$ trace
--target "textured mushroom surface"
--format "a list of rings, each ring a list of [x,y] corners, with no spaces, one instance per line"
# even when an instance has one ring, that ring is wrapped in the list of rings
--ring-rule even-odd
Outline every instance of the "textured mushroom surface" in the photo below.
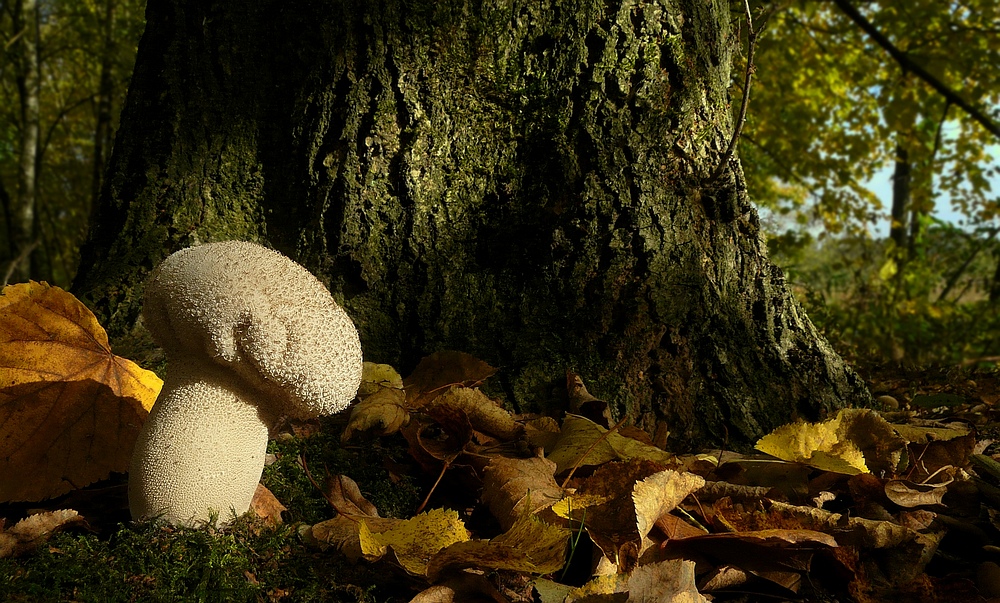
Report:
[[[173,253],[155,270],[146,286],[143,314],[145,324],[169,357],[164,388],[140,434],[131,463],[129,494],[131,512],[134,518],[161,516],[175,524],[207,520],[214,510],[222,520],[246,512],[261,474],[268,433],[282,417],[307,418],[339,411],[352,402],[361,379],[362,357],[358,334],[352,322],[319,281],[304,268],[278,253],[252,243],[232,241],[202,245]]]

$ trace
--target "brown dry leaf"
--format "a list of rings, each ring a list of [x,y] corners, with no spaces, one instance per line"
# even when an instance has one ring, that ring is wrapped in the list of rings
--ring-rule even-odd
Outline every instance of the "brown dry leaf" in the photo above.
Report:
[[[446,408],[463,411],[467,416],[472,427],[478,431],[483,432],[503,440],[512,440],[518,438],[524,431],[524,427],[515,421],[509,412],[488,397],[477,388],[456,387],[449,388],[424,407],[425,411],[433,417],[439,409]]]
[[[464,572],[450,577],[442,583],[432,586],[417,594],[409,603],[508,603],[508,599],[499,593],[484,575]]]
[[[617,462],[604,464],[582,481],[575,496],[593,496],[604,497],[605,502],[591,505],[579,511],[575,506],[572,510],[573,518],[578,521],[582,520],[589,536],[609,560],[624,572],[629,571],[637,560],[643,543],[639,530],[633,492],[636,483],[662,471],[663,466],[647,461],[633,460],[628,462]],[[650,521],[650,526],[655,518]]]
[[[435,414],[432,421],[413,421],[402,430],[402,434],[409,444],[410,455],[428,472],[436,472],[440,470],[441,462],[450,463],[463,453],[472,441],[473,431],[467,415],[463,412],[443,406]]]
[[[850,517],[820,509],[797,506],[772,500],[767,515],[783,526],[793,520],[805,528],[824,531],[833,534],[841,546],[851,546],[860,549],[879,549],[880,553],[877,558],[884,574],[897,584],[904,584],[919,575],[936,551],[943,533],[922,533],[888,521],[879,521],[856,517]]]
[[[733,565],[754,573],[788,588],[799,582],[789,573],[809,572],[814,554],[837,547],[837,542],[833,536],[819,531],[803,529],[766,529],[762,530],[730,533],[709,534],[682,539],[668,540],[663,548],[668,555],[678,554],[700,558],[707,558],[721,565]],[[767,573],[774,573],[769,579]]]
[[[355,433],[370,431],[375,435],[390,435],[397,432],[403,427],[409,423],[410,416],[405,407],[406,394],[403,390],[392,388],[381,388],[358,402],[352,407],[349,421],[342,434],[341,441],[346,443]]]
[[[555,464],[545,458],[537,457],[522,459],[494,457],[484,470],[482,503],[488,506],[491,512],[505,530],[509,530],[522,517],[533,514],[556,503],[563,497],[563,491],[554,480]]]
[[[448,386],[459,385],[470,387],[480,384],[495,373],[496,369],[466,353],[454,351],[440,351],[423,358],[414,370],[404,381],[404,386],[407,392],[407,404],[410,409],[418,409],[442,393]]]
[[[282,523],[281,513],[288,510],[274,495],[272,492],[260,483],[258,483],[251,502],[251,508],[259,518],[263,519],[266,524],[271,525],[277,525]]]
[[[434,583],[443,572],[457,569],[472,568],[487,570],[510,570],[523,573],[546,574],[554,572],[562,568],[566,560],[566,546],[571,535],[570,530],[548,524],[532,516],[524,516],[506,532],[490,540],[475,540],[455,543],[443,549],[433,556],[427,566],[427,577]]]
[[[155,374],[111,353],[106,333],[92,313],[67,291],[41,283],[33,282],[5,287],[0,298],[0,476],[0,501],[28,500],[35,501],[56,496],[108,477],[111,472],[126,472],[138,433],[163,383]]]
[[[608,462],[635,459],[643,459],[666,465],[672,464],[675,457],[665,451],[613,432],[608,434],[608,429],[600,426],[589,419],[577,415],[567,414],[562,425],[560,436],[547,456],[551,460],[557,464],[557,475],[577,465],[582,466],[602,465]]]
[[[708,599],[698,592],[695,577],[695,562],[679,559],[673,559],[637,567],[630,575],[627,582],[629,601],[644,602],[699,603],[708,603]]]
[[[322,550],[332,548],[343,553],[352,562],[358,561],[362,556],[360,540],[360,519],[342,515],[310,526],[299,527],[299,534],[303,541]],[[365,523],[370,531],[379,532],[388,531],[403,520],[372,517],[365,517]]]
[[[66,509],[49,512],[38,513],[21,520],[8,530],[4,531],[0,528],[0,558],[18,556],[32,551],[50,538],[53,533],[70,525],[83,523],[84,519],[74,510]]]
[[[570,412],[586,417],[608,429],[612,422],[609,406],[606,401],[597,398],[588,392],[581,376],[571,371],[566,371],[566,383]]]
[[[904,480],[889,480],[884,487],[885,494],[892,502],[900,506],[909,508],[921,506],[942,504],[943,498],[947,491],[946,484],[917,484]]]
[[[377,508],[363,496],[357,483],[347,475],[334,475],[328,477],[324,485],[324,491],[333,506],[339,513],[357,517],[380,517]]]

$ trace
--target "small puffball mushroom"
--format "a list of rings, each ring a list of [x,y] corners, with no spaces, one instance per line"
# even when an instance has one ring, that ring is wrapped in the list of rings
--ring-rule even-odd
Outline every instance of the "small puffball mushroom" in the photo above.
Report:
[[[174,524],[192,524],[208,520],[213,512],[222,520],[247,512],[262,472],[269,433],[283,417],[303,419],[340,411],[352,402],[361,380],[362,354],[357,329],[342,308],[337,305],[325,287],[306,269],[277,252],[249,242],[229,241],[202,245],[173,253],[154,271],[146,285],[143,312],[144,324],[167,355],[168,368],[162,391],[138,437],[130,466],[129,505],[134,519],[160,517]]]

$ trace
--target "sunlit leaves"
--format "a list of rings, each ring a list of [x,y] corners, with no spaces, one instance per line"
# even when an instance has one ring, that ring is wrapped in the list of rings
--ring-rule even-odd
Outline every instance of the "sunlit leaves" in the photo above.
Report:
[[[156,375],[111,352],[106,334],[90,311],[65,290],[35,282],[6,287],[0,297],[0,476],[0,500],[42,500],[107,477],[111,471],[125,472],[139,430],[163,383]]]

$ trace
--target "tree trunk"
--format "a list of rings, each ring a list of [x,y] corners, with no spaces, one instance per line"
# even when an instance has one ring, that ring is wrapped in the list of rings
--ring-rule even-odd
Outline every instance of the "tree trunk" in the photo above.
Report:
[[[831,409],[870,400],[864,384],[829,347],[788,292],[781,271],[769,263],[737,160],[717,183],[706,185],[732,128],[728,95],[730,56],[737,42],[726,3],[719,0],[439,1],[216,2],[149,0],[147,21],[104,192],[75,284],[76,291],[95,305],[114,334],[126,331],[137,316],[142,278],[167,253],[198,242],[235,238],[267,241],[323,278],[359,325],[367,359],[394,364],[404,372],[427,352],[448,348],[467,351],[501,368],[495,384],[520,411],[545,408],[568,367],[583,375],[590,390],[649,431],[666,426],[680,445],[741,447],[796,415],[815,420]]]
[[[92,199],[91,214],[98,203],[103,181],[105,165],[105,152],[111,145],[112,106],[114,93],[113,69],[116,49],[116,41],[113,34],[115,0],[105,0],[102,28],[103,45],[100,60],[100,76],[97,97],[96,126],[95,124],[92,176]]]
[[[910,175],[911,167],[907,150],[903,145],[897,143],[894,167],[892,193],[890,239],[895,243],[897,254],[903,254],[910,250],[909,239],[909,214],[911,207]]]
[[[36,0],[19,0],[15,6],[14,22],[17,39],[15,47],[16,65],[16,80],[21,112],[18,182],[17,193],[11,213],[9,228],[15,254],[5,272],[3,280],[27,281],[31,273],[31,252],[37,246],[35,210],[39,141],[39,88],[38,25]]]

